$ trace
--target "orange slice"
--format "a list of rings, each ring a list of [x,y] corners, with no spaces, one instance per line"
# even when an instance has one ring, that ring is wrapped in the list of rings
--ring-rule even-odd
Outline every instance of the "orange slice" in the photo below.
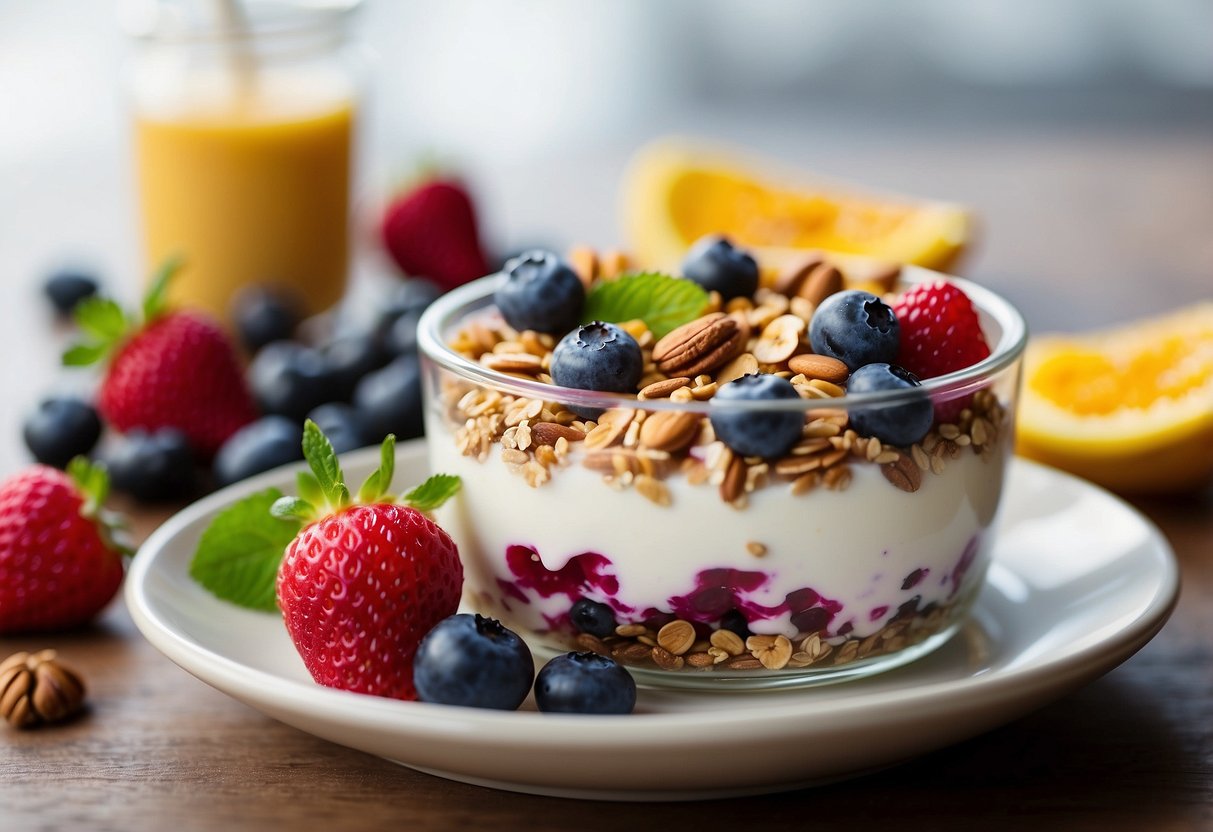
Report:
[[[1017,451],[1022,455],[1065,469],[1126,494],[1176,492],[1199,487],[1213,476],[1213,302],[1206,302],[1171,314],[1081,336],[1046,336],[1031,340],[1025,357],[1024,382],[1019,414]]]
[[[863,192],[858,186],[828,181],[802,173],[783,175],[758,173],[762,165],[751,165],[720,151],[705,150],[676,140],[662,140],[642,148],[633,158],[623,183],[624,225],[631,249],[647,267],[674,270],[691,244],[705,234],[722,233],[754,252],[763,263],[765,248],[816,249],[862,255],[894,263],[908,263],[943,270],[950,266],[973,236],[973,221],[968,211],[961,206],[910,197]]]

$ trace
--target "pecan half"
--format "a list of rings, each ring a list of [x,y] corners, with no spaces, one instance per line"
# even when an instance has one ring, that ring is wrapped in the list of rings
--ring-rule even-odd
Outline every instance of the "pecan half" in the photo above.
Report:
[[[739,318],[716,311],[675,329],[658,341],[653,348],[653,359],[659,370],[669,376],[691,377],[714,371],[740,354],[748,337],[748,325],[743,325]]]

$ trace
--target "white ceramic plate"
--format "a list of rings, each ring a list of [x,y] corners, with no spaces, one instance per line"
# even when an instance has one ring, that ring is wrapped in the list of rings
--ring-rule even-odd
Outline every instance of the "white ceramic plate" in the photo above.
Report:
[[[152,535],[135,559],[126,583],[126,598],[136,624],[153,645],[199,679],[276,719],[325,739],[456,780],[530,793],[602,799],[677,799],[777,791],[860,774],[969,738],[1032,711],[1116,666],[1145,644],[1164,624],[1178,593],[1178,573],[1171,550],[1157,530],[1127,505],[1084,481],[1017,459],[1011,467],[993,565],[968,626],[947,645],[914,664],[865,680],[822,688],[792,691],[702,693],[642,690],[636,713],[622,718],[476,710],[391,700],[323,688],[312,682],[277,616],[238,609],[209,595],[188,577],[188,565],[197,537],[213,515],[232,500],[269,486],[292,487],[293,469],[278,470],[223,490],[180,512]],[[422,480],[426,470],[424,446],[415,441],[400,447],[397,484]],[[377,449],[349,455],[343,465],[357,482],[377,463]]]

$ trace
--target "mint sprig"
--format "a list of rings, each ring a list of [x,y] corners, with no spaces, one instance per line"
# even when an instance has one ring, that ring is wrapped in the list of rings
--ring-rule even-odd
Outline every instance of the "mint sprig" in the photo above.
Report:
[[[639,319],[643,320],[655,337],[659,338],[676,328],[700,316],[708,303],[708,294],[697,284],[691,281],[653,272],[626,275],[616,280],[596,284],[587,297],[582,317],[584,322],[601,321],[616,323]]]
[[[434,475],[399,499],[390,493],[395,469],[395,437],[389,434],[382,443],[379,467],[367,477],[354,499],[351,495],[334,448],[315,423],[309,420],[304,425],[303,450],[310,469],[297,474],[298,496],[284,495],[279,489],[269,489],[249,496],[229,506],[214,518],[200,539],[190,567],[190,576],[219,598],[252,609],[271,611],[276,610],[276,576],[286,549],[304,526],[356,504],[401,504],[423,512],[431,512],[460,490],[460,478],[450,475]]]

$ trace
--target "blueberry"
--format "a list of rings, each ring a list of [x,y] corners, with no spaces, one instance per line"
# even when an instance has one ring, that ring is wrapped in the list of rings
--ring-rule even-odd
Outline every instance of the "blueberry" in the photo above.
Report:
[[[245,426],[230,437],[219,450],[214,461],[214,474],[217,484],[221,486],[230,484],[278,466],[302,459],[302,429],[301,425],[283,416],[271,415],[262,418]]]
[[[534,663],[530,651],[521,639],[494,619],[471,614],[458,614],[440,621],[422,640],[414,657],[413,678],[419,699],[424,702],[514,711],[528,695],[534,675]]]
[[[570,609],[569,614],[573,624],[580,632],[586,633],[600,638],[604,638],[613,634],[617,623],[613,611],[608,605],[596,602],[583,598],[574,603]]]
[[[103,455],[115,490],[126,492],[141,502],[158,502],[189,497],[195,491],[196,477],[193,455],[186,436],[177,429],[163,428],[152,432],[135,429],[128,433]]]
[[[610,658],[590,652],[575,652],[553,658],[540,671],[535,680],[535,701],[539,710],[545,712],[591,714],[628,714],[633,710],[636,700],[636,685],[630,674]]]
[[[307,412],[321,404],[337,398],[337,391],[327,364],[320,352],[304,345],[289,341],[276,341],[264,347],[255,357],[248,369],[249,384],[260,407],[264,413],[283,415],[301,423]]]
[[[633,393],[643,373],[644,361],[640,347],[633,337],[615,324],[596,321],[579,327],[570,332],[556,345],[551,358],[551,373],[554,384],[584,390]]]
[[[504,276],[495,294],[495,302],[508,324],[516,330],[533,330],[553,334],[565,333],[577,324],[585,302],[585,290],[578,275],[554,254],[543,250],[532,250],[508,262],[503,272]]]
[[[302,314],[299,302],[293,295],[282,289],[259,285],[243,288],[236,296],[232,305],[232,319],[239,337],[246,349],[253,353],[272,342],[291,339],[302,318]]]
[[[748,627],[748,622],[745,616],[739,610],[733,609],[726,613],[721,619],[720,624],[720,628],[732,632],[744,641],[752,635]]]
[[[929,430],[933,421],[934,409],[930,399],[925,393],[907,394],[905,403],[867,408],[853,408],[850,412],[850,424],[859,435],[879,438],[883,443],[906,448],[921,440]],[[848,381],[847,394],[856,394],[895,390],[913,390],[921,387],[919,380],[903,368],[885,363],[875,363],[861,367],[852,373]]]
[[[310,412],[307,417],[317,424],[339,454],[372,444],[376,441],[368,433],[364,418],[360,412],[348,403],[332,402],[321,405]]]
[[[406,311],[398,316],[384,334],[383,338],[384,348],[393,356],[417,354],[417,330],[419,320],[425,309],[419,308]]]
[[[390,432],[399,440],[422,436],[424,431],[422,406],[420,370],[417,358],[413,356],[401,356],[383,368],[364,377],[355,388],[353,402],[365,422],[368,438],[376,443]]]
[[[77,270],[61,270],[50,275],[44,283],[43,290],[58,314],[66,316],[71,314],[80,302],[97,294],[99,289],[99,282],[92,274]]]
[[[358,382],[369,373],[386,365],[390,358],[373,335],[367,333],[351,334],[336,337],[320,347],[320,353],[327,370],[327,379],[330,385],[330,400],[349,401]]]
[[[752,296],[758,288],[759,270],[755,259],[747,252],[734,246],[727,238],[715,235],[709,235],[698,240],[690,249],[682,265],[682,274],[708,291],[716,290],[726,302],[732,298]]]
[[[420,312],[426,308],[443,293],[442,288],[432,281],[424,278],[407,278],[399,281],[383,303],[381,315],[381,324],[388,325],[398,317],[407,312]]]
[[[846,290],[831,295],[822,301],[812,317],[809,328],[810,342],[814,352],[843,361],[852,372],[866,364],[894,361],[899,347],[899,325],[892,309],[875,295],[859,290]]]
[[[805,418],[801,411],[760,411],[717,412],[709,417],[716,436],[741,456],[780,457],[800,439]],[[736,401],[759,401],[800,400],[800,396],[790,382],[773,374],[748,374],[721,386],[712,400],[713,405]]]
[[[102,426],[96,409],[84,401],[74,397],[53,397],[42,400],[37,409],[26,418],[23,427],[23,436],[27,447],[38,462],[63,469],[72,458],[78,455],[86,455],[94,448],[101,434]]]

